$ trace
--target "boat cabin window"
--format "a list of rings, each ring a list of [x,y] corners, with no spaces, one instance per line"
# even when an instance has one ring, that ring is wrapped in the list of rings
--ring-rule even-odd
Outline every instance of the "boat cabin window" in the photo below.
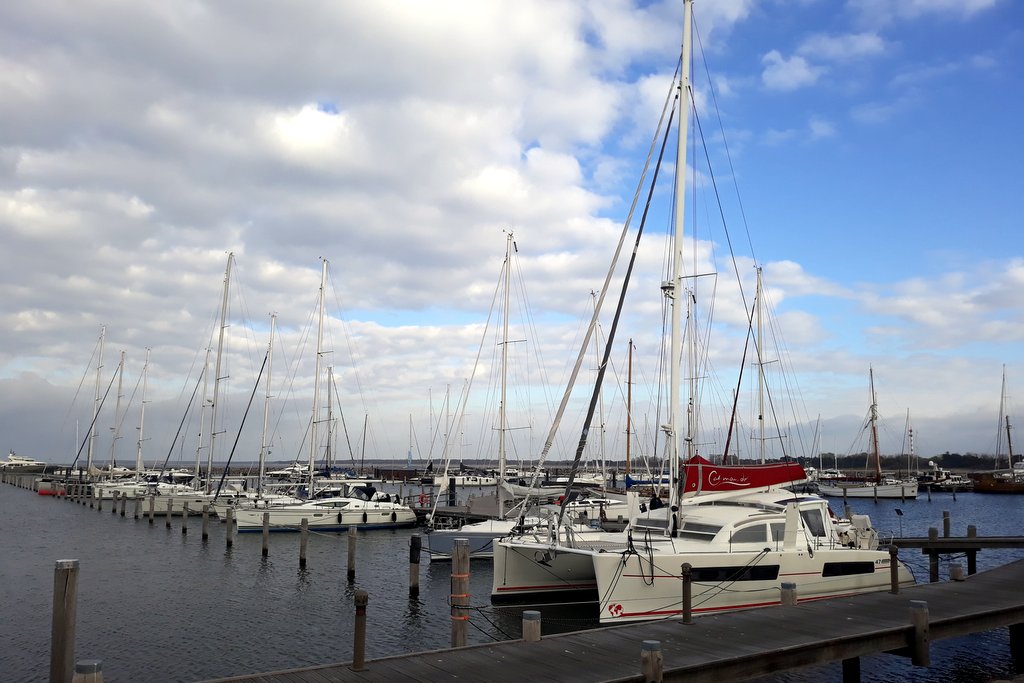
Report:
[[[823,537],[827,536],[822,512],[820,508],[801,509],[800,513],[805,526],[812,536],[819,537]]]
[[[731,539],[732,543],[767,543],[767,526],[763,524],[754,524],[743,527],[733,532]]]
[[[774,522],[770,524],[772,539],[773,542],[780,542],[784,541],[785,533],[785,522]]]
[[[684,522],[681,528],[677,533],[678,537],[698,540],[711,541],[717,534],[721,530],[721,526],[697,523],[695,522]]]

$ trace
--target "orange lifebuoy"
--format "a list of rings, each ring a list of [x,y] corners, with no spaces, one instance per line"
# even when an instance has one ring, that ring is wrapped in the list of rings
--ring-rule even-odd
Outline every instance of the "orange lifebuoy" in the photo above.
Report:
[[[418,497],[419,505],[422,506],[426,505],[428,498],[427,494],[423,493],[421,493]]]

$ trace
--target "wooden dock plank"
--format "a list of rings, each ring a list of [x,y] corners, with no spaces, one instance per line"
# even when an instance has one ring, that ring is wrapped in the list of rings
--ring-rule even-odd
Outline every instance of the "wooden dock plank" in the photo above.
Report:
[[[740,679],[881,652],[906,651],[913,641],[909,601],[920,600],[928,602],[930,638],[936,640],[1024,622],[1024,560],[968,577],[967,581],[924,584],[902,589],[898,595],[881,592],[833,600],[699,617],[689,626],[676,619],[610,627],[543,637],[540,642],[511,641],[384,658],[367,662],[368,671],[352,672],[347,663],[223,679],[218,682],[315,683],[322,681],[419,681],[425,683],[458,680],[504,680],[512,670],[521,678],[558,682],[593,681],[640,682],[640,653],[642,640],[660,640],[666,681],[685,679],[688,683]]]

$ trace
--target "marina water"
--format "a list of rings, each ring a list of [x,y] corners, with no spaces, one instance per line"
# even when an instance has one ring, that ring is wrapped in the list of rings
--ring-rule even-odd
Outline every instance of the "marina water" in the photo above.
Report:
[[[419,598],[408,598],[408,548],[414,529],[361,532],[357,541],[355,582],[346,581],[347,535],[311,533],[305,569],[298,569],[299,535],[272,533],[268,558],[261,557],[261,534],[238,534],[231,549],[226,548],[225,525],[211,520],[209,541],[202,542],[200,519],[190,518],[188,534],[182,534],[180,517],[167,530],[164,518],[134,520],[130,503],[125,518],[111,512],[109,502],[102,511],[3,485],[0,489],[0,666],[3,681],[45,681],[48,677],[54,563],[61,558],[80,560],[77,607],[76,659],[102,659],[105,681],[189,681],[351,660],[355,590],[369,592],[366,659],[450,646],[449,597],[451,564],[422,562]],[[884,539],[893,535],[926,536],[930,526],[941,530],[943,510],[952,513],[952,536],[964,536],[969,523],[983,536],[1022,534],[1022,497],[963,493],[922,495],[916,502],[849,500],[851,512],[868,514]],[[1010,674],[1008,633],[1004,630],[933,643],[931,668],[914,668],[906,658],[884,655],[862,658],[863,681],[987,681]],[[491,563],[473,562],[471,572],[472,613],[468,639],[471,644],[521,637],[521,609],[490,606]],[[544,635],[597,627],[596,607],[541,607]],[[761,681],[840,681],[839,663],[776,675]],[[977,554],[979,571],[1024,557],[1021,550],[987,550]],[[928,580],[927,556],[910,549],[899,553],[921,583]],[[622,657],[639,660],[639,643],[623,642]],[[951,561],[967,566],[965,558],[944,558],[940,570],[945,581]],[[834,498],[831,506],[839,512],[843,504]]]

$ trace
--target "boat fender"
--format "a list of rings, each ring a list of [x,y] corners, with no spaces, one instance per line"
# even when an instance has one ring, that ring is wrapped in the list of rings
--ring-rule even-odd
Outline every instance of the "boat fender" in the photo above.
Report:
[[[365,512],[363,512],[362,517],[362,522],[365,524],[367,521],[367,513]]]
[[[391,520],[392,522],[396,522],[397,520],[397,513],[394,511],[392,511],[391,516]]]
[[[338,518],[338,523],[341,524],[343,520],[343,515],[340,511],[337,516]]]

